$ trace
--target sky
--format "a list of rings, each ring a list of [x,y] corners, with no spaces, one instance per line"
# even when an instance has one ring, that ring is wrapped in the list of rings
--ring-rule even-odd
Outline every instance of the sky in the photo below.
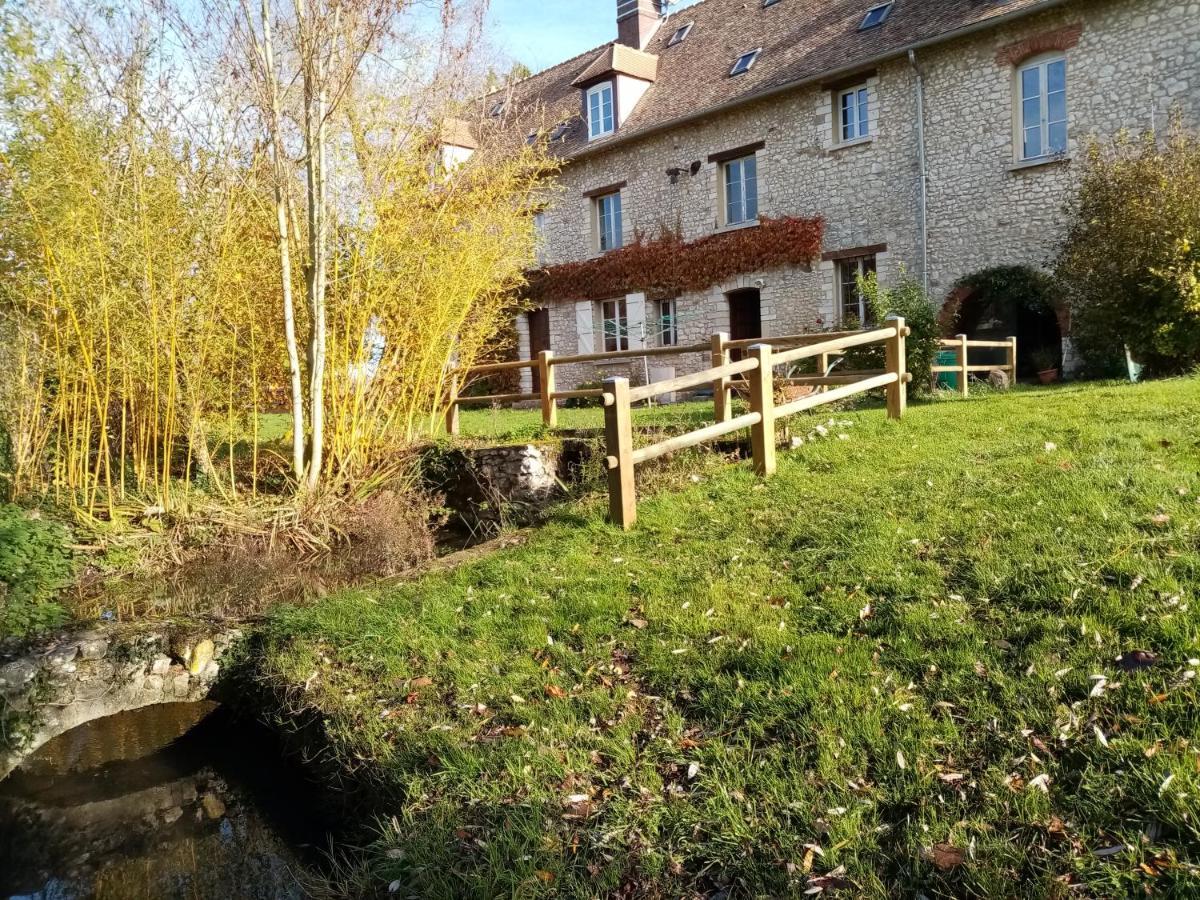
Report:
[[[491,0],[490,35],[500,49],[515,61],[522,62],[536,72],[614,39],[616,35],[616,0]],[[671,13],[693,4],[696,0],[679,0],[671,4]]]

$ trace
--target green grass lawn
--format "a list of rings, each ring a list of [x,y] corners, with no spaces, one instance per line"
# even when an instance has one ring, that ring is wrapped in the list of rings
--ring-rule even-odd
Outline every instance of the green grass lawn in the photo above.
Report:
[[[409,584],[336,595],[311,608],[282,611],[270,624],[262,663],[268,677],[307,688],[291,695],[324,717],[332,759],[374,786],[385,830],[370,856],[368,881],[401,897],[786,897],[816,889],[848,897],[1037,897],[1200,896],[1200,663],[1200,380],[1141,385],[1071,386],[914,406],[900,425],[873,409],[841,416],[829,435],[781,456],[778,477],[762,484],[742,464],[642,502],[638,529],[626,535],[605,524],[599,502],[568,508],[521,546]]]

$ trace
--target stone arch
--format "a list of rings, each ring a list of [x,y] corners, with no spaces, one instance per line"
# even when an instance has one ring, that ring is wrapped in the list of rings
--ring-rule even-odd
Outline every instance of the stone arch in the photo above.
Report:
[[[1053,302],[1047,274],[1028,266],[996,266],[965,276],[948,294],[938,318],[942,333],[951,336],[962,333],[979,340],[1003,340],[1011,336],[1018,337],[1018,372],[1026,376],[1036,372],[1032,357],[1043,350],[1065,357],[1069,346],[1069,316],[1062,305]],[[983,359],[984,364],[1004,362],[998,351],[995,359]]]
[[[242,636],[238,629],[187,631],[165,625],[156,628],[131,630],[118,628],[61,634],[43,641],[20,656],[0,665],[0,780],[46,742],[74,728],[100,718],[154,704],[187,702],[208,699],[219,685],[220,658]]]

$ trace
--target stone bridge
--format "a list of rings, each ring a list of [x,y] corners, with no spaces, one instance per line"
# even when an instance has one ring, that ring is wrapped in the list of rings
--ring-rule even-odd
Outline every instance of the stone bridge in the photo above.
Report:
[[[88,721],[154,704],[198,701],[209,697],[217,683],[223,655],[242,637],[239,629],[192,628],[163,623],[156,626],[122,626],[64,633],[42,641],[15,658],[0,661],[0,780],[49,740]]]

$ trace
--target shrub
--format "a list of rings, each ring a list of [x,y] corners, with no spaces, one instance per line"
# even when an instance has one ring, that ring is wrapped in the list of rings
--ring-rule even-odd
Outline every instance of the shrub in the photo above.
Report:
[[[1123,135],[1107,146],[1093,145],[1088,153],[1079,196],[1071,213],[1071,225],[1057,264],[1057,273],[1069,292],[1072,336],[1084,361],[1093,371],[1111,371],[1121,366],[1124,345],[1149,374],[1166,375],[1184,372],[1200,364],[1200,139],[1175,127],[1165,144],[1159,145],[1150,134],[1137,141]]]
[[[572,409],[597,408],[603,406],[601,398],[597,397],[591,398],[570,398],[563,402],[564,407]],[[603,382],[596,380],[581,383],[577,385],[577,390],[595,390],[603,388]]]
[[[59,524],[33,517],[24,510],[12,504],[1,504],[0,509],[0,635],[28,635],[60,624],[65,618],[65,611],[55,600],[56,593],[69,584],[74,572],[74,562],[69,548],[70,534]]]
[[[859,285],[876,321],[883,323],[888,316],[903,316],[912,333],[907,341],[907,367],[913,378],[910,388],[914,393],[923,394],[931,390],[932,370],[939,347],[940,334],[936,307],[925,292],[920,282],[906,273],[902,273],[899,282],[893,287],[881,287],[874,272],[859,280]]]

